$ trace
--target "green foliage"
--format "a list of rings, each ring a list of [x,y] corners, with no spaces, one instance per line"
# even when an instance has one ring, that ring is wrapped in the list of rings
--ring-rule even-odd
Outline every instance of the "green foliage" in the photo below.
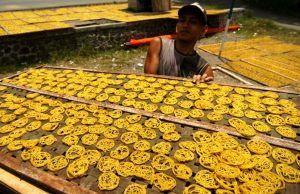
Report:
[[[289,15],[293,16],[300,17],[300,11],[299,13],[300,7],[300,1],[298,0],[240,0],[250,5],[251,6],[268,10],[281,14]]]
[[[291,43],[300,44],[300,32],[298,31],[285,28],[275,25],[271,20],[265,19],[256,18],[252,16],[248,11],[244,15],[233,22],[233,26],[235,24],[241,25],[241,29],[236,33],[239,35],[244,35],[250,38],[250,37],[257,36],[271,36],[279,40],[286,41]]]

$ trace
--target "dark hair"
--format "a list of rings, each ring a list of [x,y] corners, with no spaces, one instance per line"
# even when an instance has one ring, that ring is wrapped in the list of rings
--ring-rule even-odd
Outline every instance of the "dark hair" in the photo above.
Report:
[[[206,12],[200,5],[196,5],[192,4],[191,5],[187,5],[179,9],[178,13],[179,17],[183,16],[184,15],[193,15],[197,17],[200,21],[202,25],[207,25],[207,19]],[[202,8],[203,10],[200,9]]]

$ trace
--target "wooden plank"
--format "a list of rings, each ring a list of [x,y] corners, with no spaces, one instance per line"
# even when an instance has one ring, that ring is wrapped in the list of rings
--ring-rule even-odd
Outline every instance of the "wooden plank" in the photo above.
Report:
[[[49,193],[27,182],[12,174],[8,172],[1,168],[0,169],[0,182],[4,183],[7,186],[14,189],[14,192],[16,192],[24,194],[47,194]]]
[[[31,182],[39,187],[44,188],[50,192],[51,193],[70,193],[74,194],[78,193],[95,194],[96,192],[80,187],[74,183],[63,179],[57,176],[54,176],[46,172],[42,171],[39,169],[32,167],[30,164],[22,162],[22,161],[12,157],[1,151],[0,152],[0,167],[6,170],[15,174],[19,177],[30,182]]]
[[[33,92],[55,97],[83,103],[88,104],[95,104],[102,107],[113,109],[123,110],[122,111],[136,114],[140,114],[147,117],[152,117],[167,121],[183,124],[189,126],[201,128],[206,129],[212,131],[217,131],[225,132],[229,134],[238,137],[249,138],[251,137],[245,137],[239,133],[232,127],[200,121],[187,119],[181,119],[174,116],[171,116],[155,112],[150,112],[133,108],[127,107],[122,106],[105,102],[100,102],[93,100],[84,100],[86,99],[70,96],[61,95],[51,92],[43,91],[39,90],[11,84],[5,83],[0,83],[0,85],[3,85]],[[300,143],[290,141],[290,140],[278,138],[259,133],[254,137],[250,138],[255,138],[263,140],[268,142],[271,144],[291,149],[300,151]]]

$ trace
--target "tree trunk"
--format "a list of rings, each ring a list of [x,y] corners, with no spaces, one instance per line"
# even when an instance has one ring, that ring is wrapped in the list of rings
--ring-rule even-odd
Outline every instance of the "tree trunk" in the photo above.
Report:
[[[171,0],[152,0],[152,11],[154,12],[158,12],[167,11],[171,9]]]

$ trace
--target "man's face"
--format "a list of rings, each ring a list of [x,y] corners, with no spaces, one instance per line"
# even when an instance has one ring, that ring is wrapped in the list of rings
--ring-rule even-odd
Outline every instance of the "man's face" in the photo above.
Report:
[[[198,40],[204,35],[207,28],[207,26],[206,25],[202,25],[201,22],[196,16],[187,14],[185,15],[179,16],[179,19],[177,25],[176,24],[177,39],[181,40],[192,41],[196,41]]]

